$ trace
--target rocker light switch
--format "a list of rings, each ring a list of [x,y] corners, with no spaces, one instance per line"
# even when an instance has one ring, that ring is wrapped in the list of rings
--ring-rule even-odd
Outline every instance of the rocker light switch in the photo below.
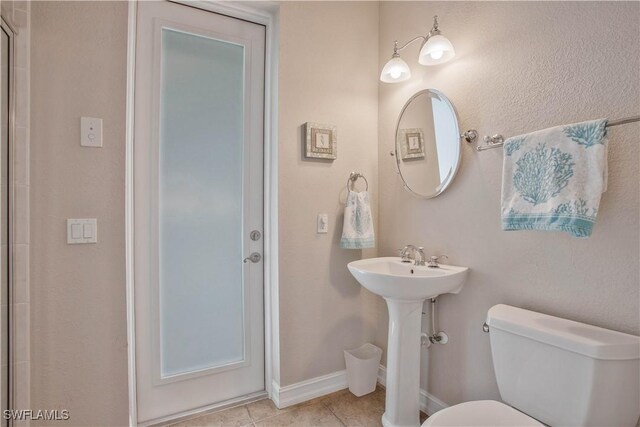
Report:
[[[83,224],[83,238],[91,240],[94,236],[94,225],[90,223],[87,223]]]
[[[71,223],[71,238],[74,240],[81,239],[82,237],[82,232],[81,234],[82,226],[78,224],[73,223],[72,225]]]
[[[81,146],[88,147],[94,147],[98,148],[102,147],[102,119],[98,118],[86,117],[81,117]]]
[[[317,233],[320,234],[324,234],[328,233],[328,214],[318,214],[317,219]]]
[[[97,219],[67,219],[67,243],[70,244],[97,243]]]

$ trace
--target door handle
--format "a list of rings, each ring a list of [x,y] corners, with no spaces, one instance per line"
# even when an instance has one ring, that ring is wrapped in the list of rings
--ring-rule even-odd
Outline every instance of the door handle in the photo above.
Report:
[[[249,257],[248,257],[243,260],[243,263],[247,263],[247,261],[251,261],[253,263],[258,263],[262,258],[260,254],[256,252],[252,252],[254,253],[251,253]]]

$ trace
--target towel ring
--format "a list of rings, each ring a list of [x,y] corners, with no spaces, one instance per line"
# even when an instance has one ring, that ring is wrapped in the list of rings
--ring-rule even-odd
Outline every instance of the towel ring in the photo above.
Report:
[[[368,191],[368,182],[365,176],[358,172],[351,172],[351,173],[347,181],[346,187],[348,191],[352,191],[349,186],[349,182],[350,183],[354,186],[356,181],[360,178],[364,179],[366,186],[365,191]]]

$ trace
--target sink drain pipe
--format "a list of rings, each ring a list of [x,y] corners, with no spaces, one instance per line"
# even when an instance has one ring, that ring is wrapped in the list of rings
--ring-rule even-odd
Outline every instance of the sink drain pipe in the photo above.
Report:
[[[422,345],[428,348],[433,344],[448,344],[448,337],[446,333],[442,331],[436,332],[436,302],[437,298],[430,298],[431,306],[431,333],[430,335],[425,332],[421,332],[421,339]]]

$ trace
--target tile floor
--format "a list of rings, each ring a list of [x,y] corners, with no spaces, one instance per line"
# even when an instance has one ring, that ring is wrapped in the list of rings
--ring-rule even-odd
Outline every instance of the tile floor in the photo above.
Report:
[[[381,426],[381,417],[384,411],[385,393],[384,388],[378,387],[375,392],[358,398],[347,390],[343,390],[306,402],[283,409],[276,408],[272,401],[267,399],[182,421],[171,427],[192,427],[233,426],[237,427],[248,426],[254,427],[273,426],[334,426],[338,427],[347,426],[361,426],[366,427]],[[428,417],[421,412],[421,423]]]

